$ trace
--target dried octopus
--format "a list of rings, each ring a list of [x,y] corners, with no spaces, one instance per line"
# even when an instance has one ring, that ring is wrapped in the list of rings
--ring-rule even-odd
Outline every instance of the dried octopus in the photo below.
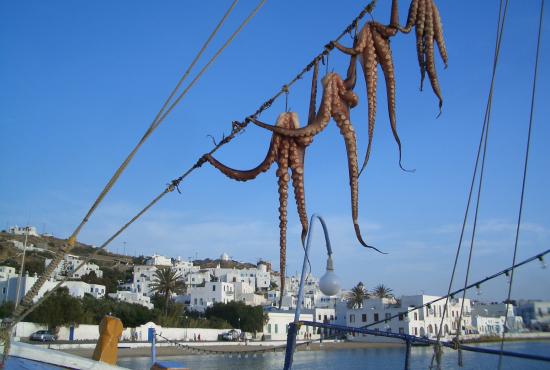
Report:
[[[299,218],[302,226],[301,239],[304,245],[308,230],[308,218],[306,210],[304,183],[304,167],[305,149],[313,141],[313,135],[298,137],[285,136],[274,133],[265,159],[256,168],[246,171],[235,170],[224,165],[210,155],[205,156],[207,161],[227,176],[235,180],[242,181],[252,180],[261,173],[267,171],[275,161],[279,167],[276,173],[278,178],[280,234],[280,289],[281,293],[279,305],[281,305],[285,286],[286,254],[287,211],[288,183],[291,177]],[[300,126],[297,113],[291,112],[286,112],[279,115],[275,127],[291,131],[298,130]],[[316,66],[312,85],[311,102],[309,122],[312,122],[315,112],[317,68]],[[292,175],[289,177],[289,168]]]
[[[399,152],[399,166],[405,170],[402,165],[402,153],[401,143],[397,131],[395,107],[396,103],[395,92],[395,73],[390,45],[390,38],[396,35],[399,30],[407,34],[416,24],[417,38],[417,50],[421,73],[421,90],[425,71],[427,70],[434,92],[438,96],[440,109],[442,105],[441,93],[435,69],[433,43],[435,38],[444,61],[447,66],[447,56],[444,42],[440,16],[437,8],[432,0],[413,0],[410,7],[407,24],[404,28],[399,25],[397,0],[393,0],[390,19],[390,24],[386,26],[374,21],[367,22],[356,37],[352,48],[345,47],[337,42],[332,43],[337,49],[351,56],[359,55],[367,89],[368,115],[368,146],[360,173],[364,170],[370,157],[376,114],[377,67],[380,63],[385,79],[389,119],[393,135],[398,146]]]
[[[332,116],[335,121],[345,141],[348,163],[348,170],[351,194],[352,219],[357,239],[365,247],[374,249],[381,253],[377,248],[366,244],[362,237],[358,221],[358,180],[359,174],[356,139],[355,131],[350,121],[350,109],[358,105],[358,97],[353,91],[356,82],[355,63],[356,56],[352,56],[345,81],[337,73],[329,73],[323,79],[323,95],[318,113],[314,114],[311,107],[314,102],[315,93],[312,89],[312,97],[310,105],[310,118],[307,126],[299,129],[288,129],[277,125],[273,126],[262,122],[256,119],[250,119],[253,123],[284,137],[293,138],[312,138],[323,130],[328,124]]]
[[[427,72],[433,91],[438,98],[440,111],[442,107],[443,101],[435,67],[434,42],[437,43],[438,49],[446,68],[448,64],[448,57],[444,39],[442,22],[438,8],[433,0],[413,0],[410,6],[405,27],[399,27],[400,32],[409,33],[415,26],[417,53],[421,76],[421,82],[420,89],[422,90],[425,73]]]

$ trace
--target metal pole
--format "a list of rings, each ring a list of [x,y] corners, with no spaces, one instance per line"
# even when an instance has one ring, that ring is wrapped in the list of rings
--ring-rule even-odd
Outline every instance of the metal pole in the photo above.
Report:
[[[157,329],[153,328],[152,333],[151,350],[151,354],[152,362],[153,366],[156,362],[156,330]]]
[[[409,370],[410,368],[410,358],[411,348],[411,344],[410,340],[406,340],[406,347],[405,360],[405,364],[404,368],[405,370]]]
[[[289,370],[292,368],[293,356],[296,345],[296,337],[300,328],[296,325],[300,320],[301,309],[304,293],[304,286],[306,274],[306,269],[314,226],[314,219],[317,218],[321,223],[324,233],[327,251],[329,258],[332,254],[332,250],[326,224],[322,218],[318,214],[313,214],[311,217],[309,227],[306,244],[299,288],[297,304],[295,312],[294,323],[290,323],[287,339],[287,345],[285,359],[284,370]]]

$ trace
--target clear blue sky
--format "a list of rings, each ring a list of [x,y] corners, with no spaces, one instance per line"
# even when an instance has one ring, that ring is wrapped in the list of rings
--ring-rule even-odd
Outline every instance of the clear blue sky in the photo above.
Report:
[[[60,237],[67,237],[84,215],[95,197],[155,116],[162,103],[230,2],[226,1],[168,1],[157,3],[141,1],[51,2],[31,1],[0,3],[0,111],[2,174],[0,181],[0,226],[30,224]],[[449,68],[444,71],[438,58],[437,66],[445,102],[443,115],[437,120],[437,101],[429,88],[420,94],[414,35],[400,35],[392,41],[397,83],[397,114],[405,165],[418,171],[404,174],[397,165],[397,148],[389,132],[383,78],[379,80],[377,124],[370,163],[360,182],[360,221],[369,242],[390,253],[383,256],[360,247],[354,236],[350,213],[347,167],[343,141],[333,122],[314,142],[307,152],[306,175],[307,209],[325,216],[333,239],[336,268],[347,288],[362,280],[369,288],[381,282],[393,288],[397,294],[444,293],[448,282],[477,148],[490,77],[498,1],[439,1],[449,53]],[[217,136],[229,132],[231,120],[243,119],[291,78],[356,16],[367,1],[311,2],[269,1],[141,150],[79,237],[81,241],[99,245],[212,145],[207,133]],[[182,195],[173,192],[109,247],[121,252],[124,241],[128,253],[215,257],[225,251],[236,259],[255,262],[261,256],[278,265],[278,198],[274,168],[250,183],[233,182],[207,165],[192,174],[182,186]],[[538,19],[538,1],[512,1],[510,7],[496,85],[492,128],[472,274],[474,280],[510,265],[519,200]],[[519,256],[520,260],[550,247],[549,145],[549,19],[547,11],[531,155]],[[270,137],[265,131],[252,127],[216,154],[220,160],[236,168],[252,168],[264,157]],[[533,264],[518,271],[513,297],[550,299],[550,271]],[[293,274],[301,266],[300,231],[293,200],[289,202],[288,271]],[[351,116],[358,135],[359,156],[363,157],[367,142],[365,86],[361,76],[358,81],[360,103]],[[291,90],[289,105],[306,122],[309,76]],[[214,51],[257,3],[241,1],[207,56]],[[505,299],[505,277],[483,288],[482,300]],[[321,237],[317,234],[312,261],[314,273],[320,276],[325,265]],[[374,17],[385,23],[389,17],[389,0],[379,1]],[[344,74],[346,58],[333,52],[329,69]],[[284,108],[283,98],[261,117],[271,123]],[[401,23],[405,20],[409,3],[400,2]]]

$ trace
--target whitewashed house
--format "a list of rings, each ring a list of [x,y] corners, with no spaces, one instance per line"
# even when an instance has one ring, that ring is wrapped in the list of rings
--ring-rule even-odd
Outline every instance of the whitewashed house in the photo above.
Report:
[[[154,305],[151,302],[150,297],[140,294],[136,292],[126,291],[118,291],[115,293],[109,293],[108,296],[113,299],[133,304],[138,304],[143,306],[149,309],[153,309]]]
[[[171,259],[161,255],[153,254],[153,255],[149,257],[145,260],[145,264],[149,266],[162,266],[171,267],[172,263]]]
[[[6,266],[0,266],[0,281],[6,280],[12,277],[18,276],[17,275],[16,270],[14,267]]]
[[[71,296],[82,298],[85,294],[89,294],[97,298],[105,297],[106,289],[104,285],[96,284],[90,284],[80,281],[67,281],[62,284],[62,287],[67,287]],[[0,302],[15,301],[17,296],[17,283],[18,277],[14,276],[0,282]],[[38,275],[30,276],[27,274],[21,277],[19,292],[19,299],[20,301],[31,288],[38,279]],[[51,279],[44,283],[36,296],[33,300],[35,302],[43,296],[48,291],[53,289],[58,283],[58,281]]]
[[[103,273],[100,269],[99,266],[94,263],[89,262],[85,264],[79,269],[77,270],[78,266],[83,262],[79,256],[68,254],[66,254],[64,258],[55,270],[53,275],[56,279],[60,279],[71,274],[73,279],[79,279],[84,276],[92,272],[99,278],[103,277]],[[52,259],[45,259],[45,265],[46,267],[51,263]]]
[[[189,308],[195,311],[204,312],[208,306],[209,307],[216,303],[227,303],[233,301],[235,296],[234,291],[233,284],[224,282],[205,282],[204,286],[200,287],[194,287],[188,290],[190,301]]]
[[[15,235],[23,235],[27,234],[30,236],[39,236],[36,227],[32,226],[22,227],[20,227],[16,225],[11,227],[6,230],[7,233]]]

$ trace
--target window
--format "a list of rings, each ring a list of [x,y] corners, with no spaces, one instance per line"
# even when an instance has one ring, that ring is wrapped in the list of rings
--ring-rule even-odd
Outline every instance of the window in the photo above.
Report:
[[[389,320],[391,318],[391,314],[389,313],[385,313],[385,320]]]
[[[212,287],[213,292],[214,291],[216,290],[216,286],[214,284]]]
[[[399,321],[403,321],[404,317],[402,313],[400,313],[398,317]]]
[[[268,333],[272,334],[271,333],[271,324],[268,324]]]
[[[354,323],[355,321],[355,316],[354,314],[350,314],[349,321],[350,323]]]
[[[379,314],[378,313],[374,313],[374,321],[379,321]]]
[[[91,287],[90,290],[91,293],[93,293],[93,287]]]
[[[367,320],[367,315],[366,314],[362,314],[362,322],[366,322]]]
[[[194,298],[194,305],[197,305],[197,298]]]
[[[414,312],[414,320],[418,320],[418,316],[417,312]]]
[[[414,330],[414,335],[417,336],[418,334],[418,328],[415,327]]]
[[[318,315],[318,320],[321,321],[321,314]]]
[[[274,327],[274,331],[276,335],[278,332],[278,324],[275,324]]]

